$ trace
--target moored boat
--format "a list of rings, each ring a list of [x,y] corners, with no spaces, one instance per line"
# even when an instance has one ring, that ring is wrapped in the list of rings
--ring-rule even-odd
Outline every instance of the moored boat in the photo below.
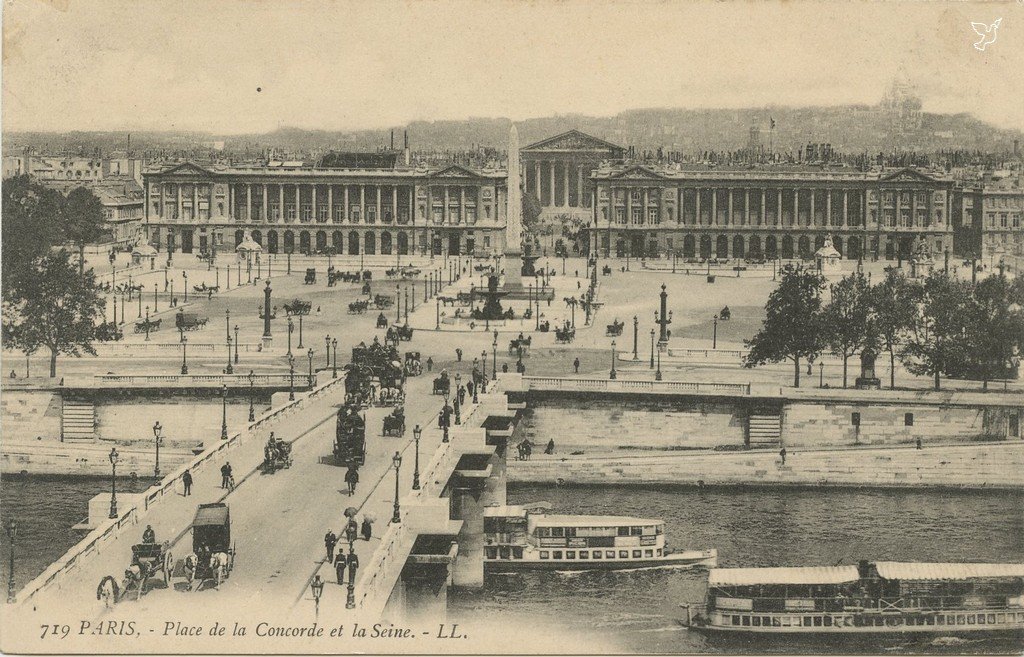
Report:
[[[526,570],[615,570],[663,567],[715,566],[718,562],[716,549],[675,551],[666,546],[663,520],[618,516],[561,515],[549,513],[549,505],[540,503],[532,505],[487,507],[484,512],[484,566],[487,573],[514,572]]]
[[[1024,632],[1024,564],[885,562],[861,562],[857,566],[753,568],[716,568],[709,571],[705,613],[687,617],[687,624],[694,629],[719,633],[796,634],[902,634],[969,635]]]

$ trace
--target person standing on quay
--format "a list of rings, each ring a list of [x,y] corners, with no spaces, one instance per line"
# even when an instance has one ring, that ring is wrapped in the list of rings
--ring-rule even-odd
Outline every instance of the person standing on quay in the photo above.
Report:
[[[182,476],[182,480],[184,488],[184,496],[190,496],[192,487],[193,481],[192,475],[188,469],[186,469]]]

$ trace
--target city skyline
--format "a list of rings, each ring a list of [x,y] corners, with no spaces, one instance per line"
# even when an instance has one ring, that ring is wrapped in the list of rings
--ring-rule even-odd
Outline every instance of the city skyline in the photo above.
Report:
[[[487,6],[466,2],[414,5],[391,3],[389,12],[352,3],[306,3],[290,12],[269,3],[181,3],[155,6],[116,2],[33,4],[18,1],[7,3],[4,28],[4,130],[193,130],[222,134],[272,131],[280,126],[348,130],[383,128],[419,120],[452,120],[489,116],[518,120],[564,114],[607,116],[631,109],[672,107],[733,109],[774,105],[786,106],[876,104],[893,78],[908,75],[928,113],[968,112],[1003,129],[1024,127],[1024,107],[1019,102],[1024,84],[1011,70],[1022,39],[1008,16],[996,41],[983,53],[974,49],[971,21],[993,22],[1002,12],[995,5],[839,5],[823,17],[812,2],[784,6],[700,3],[647,6],[644,21],[625,21],[624,3],[561,3],[536,7],[506,2]],[[200,6],[207,21],[179,21],[176,17],[196,14]]]

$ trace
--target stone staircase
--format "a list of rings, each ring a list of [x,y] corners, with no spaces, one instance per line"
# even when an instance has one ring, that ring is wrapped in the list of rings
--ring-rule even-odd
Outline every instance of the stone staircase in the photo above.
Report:
[[[749,416],[747,437],[749,445],[754,448],[766,448],[779,446],[781,439],[781,419],[778,412],[764,411],[755,411]]]
[[[62,405],[62,441],[67,442],[92,442],[95,438],[95,426],[96,422],[94,405],[91,401],[73,400],[65,399]]]

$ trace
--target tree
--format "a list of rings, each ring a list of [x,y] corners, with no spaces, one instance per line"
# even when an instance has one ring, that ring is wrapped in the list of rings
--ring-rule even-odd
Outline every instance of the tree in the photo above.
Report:
[[[800,359],[814,356],[820,352],[822,347],[822,308],[821,294],[824,284],[824,278],[814,271],[801,268],[785,267],[779,285],[769,296],[766,306],[766,317],[759,332],[744,345],[750,350],[744,360],[744,367],[752,367],[769,362],[779,362],[789,359],[794,361],[794,387],[800,387]]]
[[[935,390],[940,390],[940,376],[955,371],[970,359],[973,316],[977,309],[970,283],[961,281],[941,272],[933,272],[917,290],[912,321],[905,345],[900,356],[903,363],[912,374],[933,376]]]
[[[5,300],[3,334],[5,340],[29,353],[45,347],[50,351],[50,377],[56,376],[56,361],[59,353],[81,356],[83,351],[92,355],[97,354],[91,343],[96,339],[98,321],[102,319],[105,303],[98,294],[95,279],[91,272],[87,274],[76,272],[67,250],[62,250],[39,257],[32,263],[32,277],[24,283],[18,295]]]
[[[871,294],[871,328],[877,332],[878,338],[889,354],[890,366],[890,389],[894,388],[896,353],[898,348],[914,322],[916,298],[916,286],[907,279],[900,269],[890,268],[882,282],[872,287]]]
[[[2,219],[0,223],[0,240],[3,250],[3,256],[0,260],[2,268],[2,284],[4,300],[16,298],[23,281],[31,278],[31,264],[37,258],[42,256],[53,245],[63,239],[61,234],[65,200],[61,194],[31,181],[28,176],[20,176],[4,181],[2,188]]]
[[[977,284],[974,289],[975,308],[971,315],[971,348],[968,353],[972,361],[968,368],[968,375],[980,376],[983,382],[983,388],[987,390],[989,379],[1007,377],[1013,368],[1015,356],[1024,348],[1024,317],[1019,304],[1014,301],[1014,286],[1001,276],[990,276]],[[1020,285],[1018,280],[1017,286],[1024,290],[1024,285]]]
[[[84,249],[86,244],[95,242],[102,238],[105,232],[105,222],[103,206],[100,201],[92,191],[83,187],[77,187],[68,194],[65,216],[64,234],[67,238],[77,245],[79,253],[79,274],[84,275]]]
[[[826,342],[832,351],[841,355],[843,362],[843,387],[847,388],[848,359],[867,344],[867,340],[874,334],[869,325],[871,312],[871,289],[865,276],[861,272],[853,275],[845,277],[831,288],[831,301],[824,309],[822,315]]]

